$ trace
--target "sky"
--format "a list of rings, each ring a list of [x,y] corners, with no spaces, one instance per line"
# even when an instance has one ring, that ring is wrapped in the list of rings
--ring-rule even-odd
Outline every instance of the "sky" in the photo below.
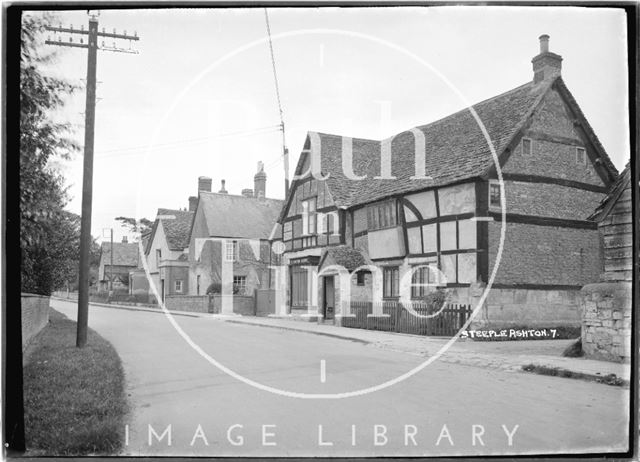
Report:
[[[308,130],[379,140],[435,120],[533,80],[531,60],[539,51],[539,35],[550,34],[550,51],[562,55],[562,76],[619,171],[630,157],[628,124],[626,26],[624,11],[611,8],[557,7],[448,7],[340,8],[272,8],[268,9],[292,175]],[[240,194],[243,188],[252,188],[258,161],[264,162],[267,175],[267,197],[284,198],[284,173],[279,114],[264,9],[211,9],[101,10],[98,29],[136,32],[141,39],[131,45],[139,54],[98,51],[92,234],[100,238],[113,228],[115,241],[130,234],[113,219],[118,216],[155,218],[157,208],[187,208],[189,196],[196,195],[199,175],[213,178],[213,191],[218,191],[223,178],[230,194]],[[82,85],[86,75],[86,50],[57,47],[58,60],[45,71]],[[67,179],[72,197],[67,209],[80,213],[82,182],[82,152],[71,161],[58,163]],[[74,124],[77,140],[83,143],[85,94],[83,88],[53,117]],[[60,25],[88,26],[88,16],[86,10],[56,12]],[[128,49],[128,42],[115,43]]]

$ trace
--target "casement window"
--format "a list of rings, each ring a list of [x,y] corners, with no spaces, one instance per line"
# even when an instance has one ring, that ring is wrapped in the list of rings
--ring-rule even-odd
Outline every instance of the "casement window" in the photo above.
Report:
[[[174,283],[174,288],[176,293],[182,293],[183,289],[183,281],[181,280],[175,280]]]
[[[237,261],[238,259],[238,241],[234,240],[233,241],[229,240],[225,241],[225,260],[228,261]]]
[[[422,267],[417,269],[413,272],[411,284],[411,298],[423,298],[429,291],[429,287],[423,284],[435,284],[436,282],[437,273],[434,269],[426,268],[423,263]],[[435,262],[427,264],[430,266],[435,266]]]
[[[530,156],[532,152],[532,140],[528,138],[523,138],[522,141],[522,151],[523,155],[528,156]]]
[[[286,241],[290,241],[293,237],[293,222],[289,221],[283,224],[283,240]]]
[[[382,203],[369,206],[367,210],[368,226],[369,231],[395,227],[397,223],[395,202],[393,201]]]
[[[290,271],[291,275],[291,305],[297,307],[307,307],[309,299],[308,296],[308,277],[307,268],[300,266],[292,266]]]
[[[576,147],[576,163],[579,165],[586,165],[586,152],[584,148],[580,147]]]
[[[246,290],[246,276],[233,276],[233,293],[238,294],[245,294]]]
[[[500,185],[497,183],[490,183],[489,186],[489,205],[492,206],[500,207],[501,206],[500,199]]]
[[[302,202],[302,224],[303,226],[302,230],[302,234],[308,236],[317,234],[317,222],[316,201],[316,197],[309,199]]]
[[[399,271],[398,267],[385,267],[383,270],[383,298],[395,298],[399,296]]]

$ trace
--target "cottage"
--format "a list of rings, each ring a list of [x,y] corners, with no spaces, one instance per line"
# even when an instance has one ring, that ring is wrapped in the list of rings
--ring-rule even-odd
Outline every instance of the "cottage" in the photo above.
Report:
[[[189,245],[189,234],[195,212],[183,210],[176,210],[160,208],[157,213],[145,251],[145,257],[147,261],[150,276],[163,301],[167,295],[180,295],[188,293],[188,282],[189,264],[187,260],[188,255],[185,250]]]
[[[632,231],[633,227],[632,206],[633,191],[629,164],[627,164],[608,194],[589,218],[597,222],[604,249],[604,255],[600,280],[582,288],[582,348],[586,355],[593,358],[618,361],[630,361],[631,350],[632,282],[634,268]]]
[[[269,287],[269,266],[272,261],[272,254],[269,241],[269,236],[281,210],[284,201],[266,198],[266,176],[263,165],[259,163],[257,172],[254,178],[254,189],[244,189],[242,195],[233,195],[226,192],[224,180],[218,193],[203,190],[199,190],[188,247],[189,277],[189,295],[222,294],[253,296],[255,289]],[[232,309],[230,304],[227,310]]]
[[[419,300],[434,286],[446,287],[453,301],[475,304],[491,279],[493,285],[477,323],[488,325],[579,325],[579,293],[581,286],[598,279],[601,263],[600,243],[595,223],[587,219],[617,177],[618,173],[561,77],[562,57],[549,51],[548,36],[540,36],[540,53],[533,58],[533,81],[473,106],[475,115],[468,108],[433,123],[411,129],[381,141],[310,132],[306,138],[293,182],[278,220],[281,230],[278,239],[284,244],[283,263],[288,266],[287,311],[294,314],[316,309],[319,316],[331,319],[333,311],[349,308],[340,302],[340,286],[349,286],[352,300]],[[485,128],[498,158],[504,186],[503,194]],[[336,265],[340,261],[357,262],[359,267],[347,266],[347,274]],[[504,225],[504,244],[498,266],[499,246]],[[501,222],[503,201],[507,222]]]
[[[98,275],[100,290],[107,290],[128,288],[129,282],[129,272],[136,269],[139,262],[138,243],[128,243],[125,237],[122,242],[103,242],[101,245],[101,252]]]

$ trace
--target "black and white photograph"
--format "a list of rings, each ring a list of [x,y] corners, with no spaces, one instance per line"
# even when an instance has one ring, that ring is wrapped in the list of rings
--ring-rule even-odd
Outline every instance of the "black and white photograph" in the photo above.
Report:
[[[3,418],[4,458],[42,457],[377,458],[588,456],[632,458],[637,446],[635,297],[639,263],[634,229],[640,190],[637,173],[636,126],[637,4],[568,3],[280,4],[21,2],[4,4],[3,285]]]

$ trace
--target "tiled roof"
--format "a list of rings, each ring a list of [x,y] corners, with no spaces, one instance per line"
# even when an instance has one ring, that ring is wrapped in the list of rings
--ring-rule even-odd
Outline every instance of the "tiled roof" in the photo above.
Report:
[[[608,215],[622,193],[629,187],[631,182],[630,163],[627,163],[626,167],[616,180],[611,187],[609,192],[599,205],[594,212],[588,219],[594,221],[601,221]]]
[[[198,207],[202,207],[210,237],[230,237],[264,239],[268,239],[283,205],[283,201],[274,199],[248,197],[237,195],[201,192]]]
[[[194,212],[190,211],[176,210],[160,208],[158,211],[158,218],[162,223],[168,246],[172,250],[183,250],[189,246],[190,232]]]
[[[126,266],[131,266],[136,267],[138,263],[138,243],[129,243],[113,242],[113,265]],[[101,247],[101,256],[102,262],[106,265],[111,265],[111,242],[102,242]]]
[[[432,187],[450,184],[485,175],[494,164],[492,154],[482,130],[469,109],[464,109],[440,120],[401,133],[390,139],[381,141],[353,138],[353,171],[355,175],[368,175],[364,180],[350,180],[344,175],[342,165],[342,136],[319,133],[310,133],[310,139],[317,135],[320,139],[321,161],[321,171],[323,175],[329,174],[327,184],[338,207],[348,207],[375,201],[389,196]],[[472,106],[483,124],[499,156],[528,119],[551,86],[558,82],[557,88],[568,97],[569,104],[577,106],[560,77],[535,83],[531,82]],[[425,175],[432,179],[410,179],[415,173],[414,135],[411,130],[419,130],[424,135],[425,149]],[[391,173],[396,179],[375,179],[380,173],[380,147],[391,141]],[[616,171],[594,134],[594,142],[601,151],[605,164],[615,177]],[[301,173],[303,155],[298,165],[297,175]]]
[[[340,265],[347,269],[350,272],[363,265],[369,264],[370,262],[360,251],[349,246],[343,245],[338,246],[334,246],[326,248],[324,253],[321,258],[320,267],[327,258],[331,258],[330,262]]]

